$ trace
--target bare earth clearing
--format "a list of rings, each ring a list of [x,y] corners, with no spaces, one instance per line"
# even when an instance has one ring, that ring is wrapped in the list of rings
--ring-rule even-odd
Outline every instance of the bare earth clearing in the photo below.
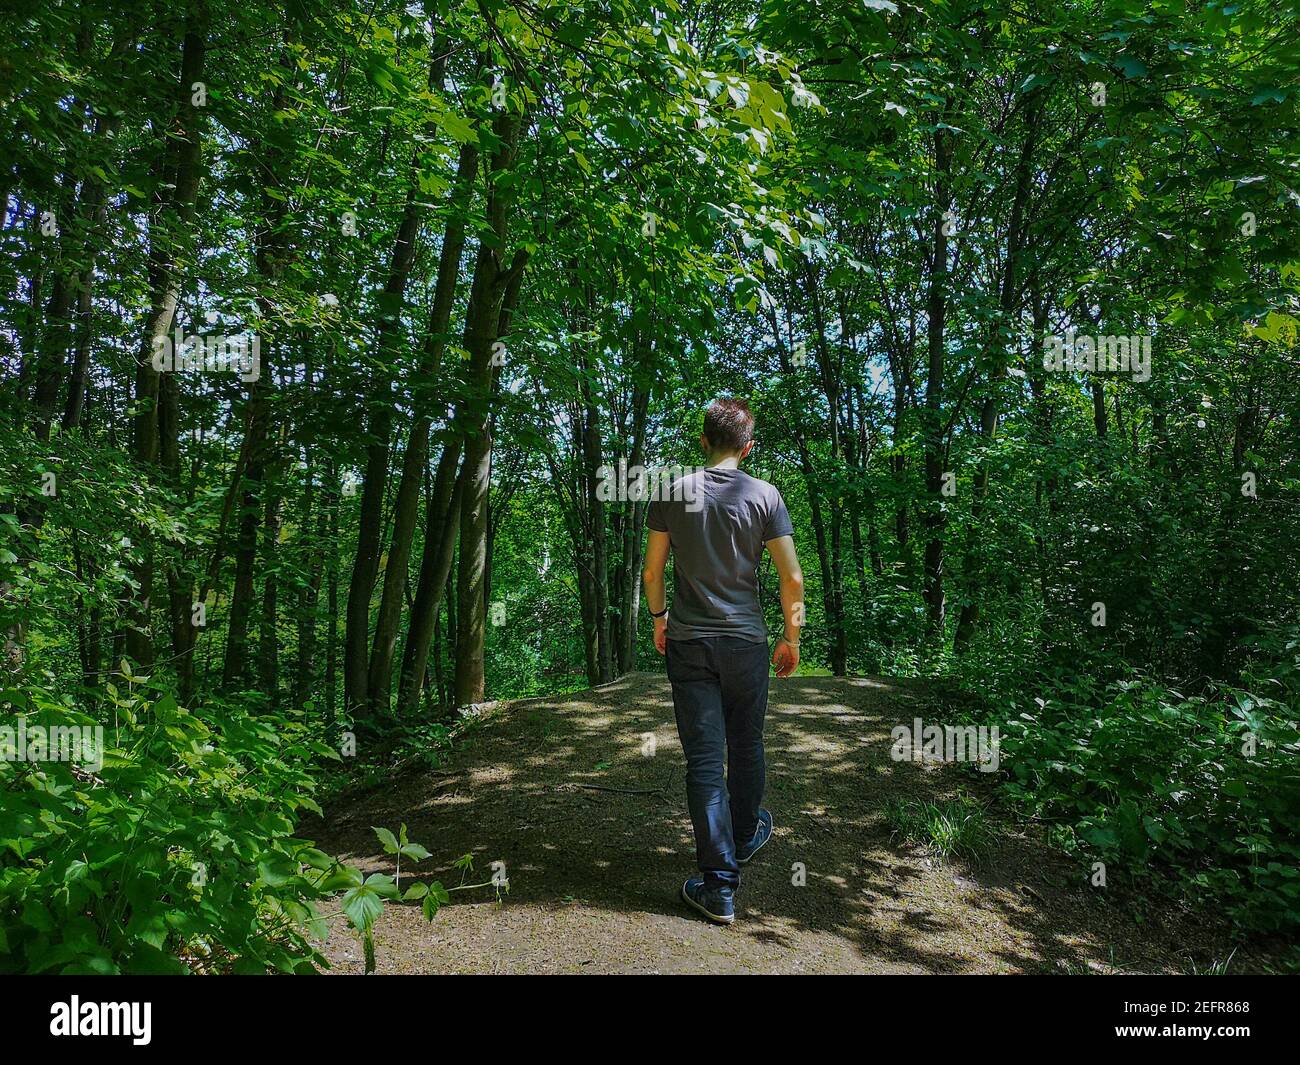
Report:
[[[768,798],[777,825],[773,840],[745,871],[735,926],[720,929],[693,916],[677,897],[683,879],[694,874],[694,852],[684,793],[684,767],[666,678],[642,672],[590,692],[500,705],[442,771],[410,770],[368,794],[337,804],[325,827],[313,826],[322,847],[366,868],[393,872],[370,827],[407,827],[435,856],[413,868],[419,877],[458,883],[450,862],[466,852],[475,855],[474,881],[486,880],[491,861],[505,861],[511,890],[498,905],[487,890],[458,893],[430,925],[415,906],[389,906],[375,934],[379,973],[827,973],[1186,972],[1226,957],[1225,931],[1169,907],[1139,923],[1130,907],[1086,883],[1081,868],[1040,843],[1041,833],[994,811],[1000,841],[985,868],[939,863],[908,843],[892,842],[881,812],[890,797],[942,798],[982,784],[951,769],[890,760],[889,729],[927,711],[926,688],[919,682],[869,678],[798,677],[773,681],[768,720]],[[362,971],[361,945],[340,920],[324,949],[337,974]],[[794,863],[806,866],[806,886],[792,884]],[[655,733],[655,753],[646,757],[646,733]],[[1238,952],[1233,972],[1252,967]]]

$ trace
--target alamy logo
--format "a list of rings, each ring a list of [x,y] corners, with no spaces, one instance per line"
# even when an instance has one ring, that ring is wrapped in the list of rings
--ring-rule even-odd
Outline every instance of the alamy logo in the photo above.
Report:
[[[26,717],[19,717],[16,727],[10,724],[0,725],[0,761],[17,762],[75,762],[94,773],[103,768],[104,731],[102,726],[59,725],[49,726],[28,723]]]
[[[152,365],[157,372],[200,373],[233,373],[246,383],[256,381],[260,375],[260,337],[256,334],[185,334],[180,326],[176,326],[172,335],[157,336],[153,342]],[[216,316],[209,311],[207,318],[208,325],[215,324]]]
[[[998,726],[963,726],[924,724],[921,718],[915,718],[911,725],[901,724],[891,730],[891,760],[898,761],[969,762],[977,763],[981,772],[997,772],[1000,762],[1000,735]]]
[[[1112,336],[1108,335],[1078,335],[1072,326],[1064,335],[1048,334],[1044,335],[1043,368],[1051,372],[1067,370],[1100,373],[1130,373],[1134,382],[1145,382],[1151,378],[1151,335]]]
[[[72,995],[69,1002],[56,1002],[51,1005],[50,1033],[54,1036],[130,1036],[134,1045],[148,1045],[151,1040],[151,1003],[99,1002],[81,1002],[78,996]]]
[[[620,458],[617,467],[606,464],[596,470],[599,482],[595,491],[599,502],[627,502],[683,500],[687,511],[696,512],[703,509],[703,500],[691,475],[703,471],[703,467],[668,466],[648,468],[638,465],[628,467],[626,459]]]

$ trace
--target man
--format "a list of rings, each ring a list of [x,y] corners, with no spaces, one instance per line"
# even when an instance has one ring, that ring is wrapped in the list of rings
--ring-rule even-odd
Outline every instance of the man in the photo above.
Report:
[[[753,447],[753,416],[744,400],[723,398],[708,407],[700,440],[708,466],[673,483],[666,499],[652,500],[647,517],[649,532],[643,576],[647,605],[654,618],[655,647],[666,656],[679,735],[687,761],[687,792],[701,876],[685,881],[682,899],[714,923],[732,924],[740,868],[769,840],[773,830],[772,814],[761,806],[765,775],[763,730],[768,691],[767,628],[759,605],[757,569],[765,546],[778,569],[785,628],[771,659],[778,677],[790,676],[798,665],[803,583],[792,538],[793,526],[778,489],[738,469]],[[663,573],[670,550],[674,556],[674,598],[668,611]]]

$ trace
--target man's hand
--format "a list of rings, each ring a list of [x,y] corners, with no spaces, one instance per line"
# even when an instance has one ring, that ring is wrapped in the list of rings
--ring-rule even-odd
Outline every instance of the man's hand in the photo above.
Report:
[[[799,633],[804,623],[803,580],[792,537],[787,535],[768,540],[765,546],[775,562],[780,580],[780,593],[784,622],[784,632],[774,651],[772,660],[778,679],[793,674],[799,663]]]
[[[654,643],[656,648],[661,655],[666,655],[666,641],[667,615],[654,619]]]
[[[777,678],[783,678],[792,674],[798,666],[800,655],[798,646],[788,642],[783,638],[777,642],[773,655],[772,661]]]

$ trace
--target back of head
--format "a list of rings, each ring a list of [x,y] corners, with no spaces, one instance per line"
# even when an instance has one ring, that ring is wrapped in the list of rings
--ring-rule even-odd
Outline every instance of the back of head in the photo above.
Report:
[[[715,400],[705,412],[703,432],[712,453],[719,454],[740,453],[753,440],[754,417],[746,401],[738,398],[725,397]]]

